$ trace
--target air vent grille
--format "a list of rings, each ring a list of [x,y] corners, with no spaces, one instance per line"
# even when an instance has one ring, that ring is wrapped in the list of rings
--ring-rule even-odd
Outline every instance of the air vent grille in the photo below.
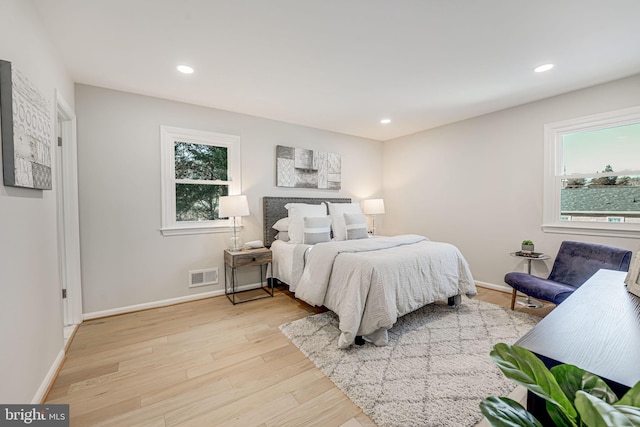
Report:
[[[216,266],[215,268],[196,270],[189,271],[189,287],[195,287],[211,285],[218,283],[218,269]]]

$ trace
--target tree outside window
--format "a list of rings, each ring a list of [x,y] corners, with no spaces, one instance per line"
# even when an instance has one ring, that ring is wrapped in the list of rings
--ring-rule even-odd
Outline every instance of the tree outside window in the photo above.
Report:
[[[222,232],[227,230],[230,225],[229,218],[219,218],[219,197],[241,193],[240,170],[240,137],[233,135],[161,126],[162,194],[162,235],[189,234],[208,232]]]
[[[220,219],[218,215],[218,201],[220,196],[225,196],[229,194],[228,188],[229,186],[227,164],[227,148],[205,144],[199,144],[179,141],[175,143],[176,210],[176,221],[211,221]]]

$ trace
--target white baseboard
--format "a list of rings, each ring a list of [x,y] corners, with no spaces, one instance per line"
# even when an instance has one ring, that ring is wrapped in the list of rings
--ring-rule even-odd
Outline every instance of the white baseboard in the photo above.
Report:
[[[120,314],[124,314],[147,309],[167,306],[185,302],[193,301],[217,296],[224,295],[224,289],[180,297],[157,301],[112,309],[88,313],[83,314],[83,320],[88,320],[111,316]],[[512,293],[512,288],[506,285],[501,285],[475,280],[476,285],[482,287],[508,293]],[[259,287],[258,283],[242,285],[236,289],[241,291]]]
[[[60,350],[53,364],[46,375],[32,400],[31,404],[41,404],[47,392],[57,377],[57,373],[61,366],[64,360],[65,356],[64,350]]]
[[[163,300],[116,308],[112,309],[82,314],[84,320],[89,320],[116,315],[129,313],[148,309],[168,306],[181,303],[223,295],[225,294],[224,288],[214,291],[206,292]],[[237,291],[242,291],[260,287],[260,283],[255,283],[236,287]]]
[[[479,281],[476,280],[475,282],[477,286],[478,286],[499,291],[508,293],[512,293],[512,289],[513,290],[510,286],[506,285],[502,285],[485,282]]]
[[[65,326],[64,331],[64,350],[65,354],[67,353],[71,343],[72,343],[74,337],[80,325],[81,324],[75,324],[71,325]]]

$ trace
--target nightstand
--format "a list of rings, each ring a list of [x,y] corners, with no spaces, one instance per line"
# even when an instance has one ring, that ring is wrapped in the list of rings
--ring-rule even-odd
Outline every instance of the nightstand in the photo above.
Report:
[[[224,250],[225,274],[225,293],[229,299],[234,305],[236,304],[274,296],[273,287],[269,285],[267,278],[268,267],[272,260],[272,253],[270,249],[266,248],[238,251]],[[260,270],[260,288],[255,288],[243,290],[238,290],[237,269],[243,267],[250,267],[257,266]],[[236,294],[244,292],[256,291],[263,290],[267,295],[260,295],[247,299],[237,300]]]

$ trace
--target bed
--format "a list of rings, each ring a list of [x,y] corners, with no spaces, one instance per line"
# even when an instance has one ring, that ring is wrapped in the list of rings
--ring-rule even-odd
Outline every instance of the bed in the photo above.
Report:
[[[341,349],[366,340],[376,345],[386,345],[388,341],[387,332],[400,316],[437,301],[448,301],[449,305],[456,306],[461,303],[461,294],[472,298],[477,292],[468,264],[458,249],[453,245],[442,242],[434,242],[423,236],[411,234],[396,236],[383,236],[369,237],[366,233],[366,223],[358,205],[344,198],[263,197],[264,243],[272,249],[273,257],[271,273],[273,280],[287,284],[296,297],[314,306],[324,306],[338,315],[341,333],[338,344]],[[331,225],[327,240],[327,222]],[[301,229],[300,220],[305,223]]]

